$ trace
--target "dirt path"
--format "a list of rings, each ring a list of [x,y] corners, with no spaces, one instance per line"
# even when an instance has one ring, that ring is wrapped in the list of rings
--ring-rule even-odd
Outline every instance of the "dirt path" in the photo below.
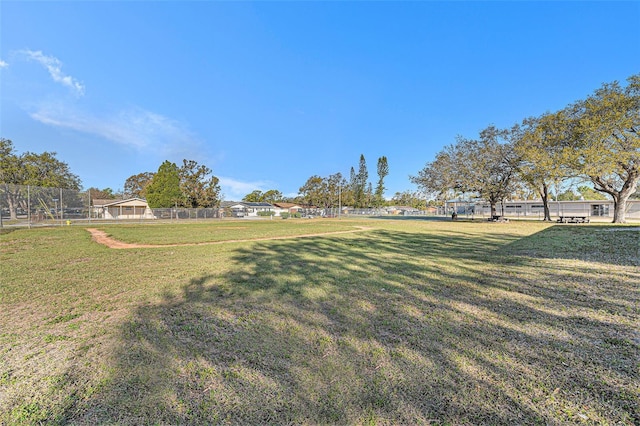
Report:
[[[332,235],[345,234],[366,231],[374,228],[358,226],[354,230],[342,231],[338,231],[323,233],[307,234],[287,236],[244,239],[240,239],[194,243],[158,244],[148,244],[128,243],[117,240],[109,236],[103,231],[93,228],[86,229],[92,236],[94,241],[113,249],[155,248],[170,247],[192,246],[209,245],[214,245],[230,243],[261,241],[277,240],[305,238]]]

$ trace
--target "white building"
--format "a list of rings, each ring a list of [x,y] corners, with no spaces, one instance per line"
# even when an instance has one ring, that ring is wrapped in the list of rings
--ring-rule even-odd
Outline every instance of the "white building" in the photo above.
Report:
[[[564,216],[584,216],[588,218],[609,218],[613,221],[614,203],[610,200],[579,200],[577,201],[549,201],[550,214],[552,219]],[[497,214],[513,218],[544,219],[544,208],[541,200],[528,200],[526,201],[506,201],[503,206],[500,202],[496,206]],[[447,211],[450,215],[455,210],[459,216],[468,215],[487,217],[492,216],[489,202],[476,201],[452,200],[447,202]],[[626,215],[627,220],[640,220],[640,200],[627,200]]]
[[[222,202],[221,205],[222,208],[231,212],[231,217],[255,217],[259,216],[263,212],[275,212],[276,210],[272,204],[264,202],[232,202]]]
[[[98,199],[92,200],[92,217],[104,219],[154,219],[156,218],[148,205],[146,200],[138,198],[131,198],[124,200],[102,200]]]

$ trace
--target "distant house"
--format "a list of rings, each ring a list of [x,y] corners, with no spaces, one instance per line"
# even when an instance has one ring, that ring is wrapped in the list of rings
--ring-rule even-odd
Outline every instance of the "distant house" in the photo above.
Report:
[[[129,198],[131,199],[119,200],[110,199],[106,200],[102,199],[96,199],[92,200],[92,217],[104,219],[156,219],[146,200],[139,198]]]
[[[386,210],[388,214],[395,215],[399,215],[408,216],[417,215],[421,213],[421,210],[415,208],[410,206],[391,206],[386,209]]]
[[[242,203],[233,201],[222,201],[220,204],[220,208],[223,209],[224,215],[226,217],[244,217],[246,214],[246,207]]]
[[[221,208],[231,213],[232,217],[257,217],[259,212],[267,212],[271,211],[276,212],[275,208],[272,204],[264,202],[238,202],[226,201],[221,203]]]
[[[302,206],[298,205],[299,204],[282,202],[280,203],[273,203],[275,213],[276,217],[281,215],[281,213],[286,213],[295,214],[299,212],[303,209]]]

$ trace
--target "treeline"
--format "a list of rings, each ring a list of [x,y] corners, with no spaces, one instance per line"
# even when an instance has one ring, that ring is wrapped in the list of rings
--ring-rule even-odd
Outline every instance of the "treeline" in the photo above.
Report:
[[[221,200],[221,191],[218,178],[212,175],[211,169],[192,160],[185,160],[179,168],[175,163],[166,161],[161,164],[157,172],[144,172],[131,176],[126,180],[123,193],[119,193],[110,188],[101,189],[92,187],[88,189],[91,199],[113,199],[131,197],[146,198],[151,208],[174,207],[217,207]],[[81,190],[81,179],[71,172],[67,163],[56,159],[56,152],[45,152],[40,154],[29,152],[18,154],[15,150],[12,140],[0,138],[0,184],[12,218],[24,199],[24,195],[18,185]]]
[[[130,176],[125,183],[123,196],[146,198],[151,208],[179,206],[193,208],[218,206],[222,202],[219,184],[219,179],[211,174],[211,169],[192,160],[183,160],[183,165],[180,167],[166,160],[155,173],[146,172]],[[361,155],[357,173],[351,166],[350,178],[346,179],[339,172],[326,177],[312,176],[299,189],[299,194],[294,197],[286,197],[280,190],[272,189],[266,191],[255,190],[243,197],[242,201],[253,202],[290,202],[327,208],[338,207],[339,204],[362,208],[367,207],[378,207],[385,204],[384,193],[385,189],[384,180],[389,172],[387,157],[383,156],[378,159],[377,166],[378,179],[375,188],[369,180],[369,175],[364,155]],[[117,196],[107,187],[107,191],[101,189],[100,194]],[[406,199],[408,194],[401,194]]]
[[[133,175],[125,180],[123,193],[115,192],[110,188],[101,189],[95,188],[88,188],[92,199],[145,198],[151,208],[183,207],[188,208],[201,208],[218,207],[221,201],[221,191],[218,178],[212,174],[212,170],[205,165],[200,164],[196,161],[184,159],[180,168],[174,163],[167,160],[162,163],[156,172],[144,172]]]
[[[370,181],[365,156],[361,154],[357,171],[351,166],[349,179],[345,178],[340,172],[324,177],[313,175],[299,188],[297,197],[285,197],[279,190],[273,189],[265,191],[256,190],[245,196],[242,201],[253,202],[289,202],[325,208],[335,208],[341,205],[359,208],[378,207],[385,205],[384,193],[385,189],[384,180],[389,173],[388,161],[385,155],[377,159],[377,174],[378,178],[375,189]]]
[[[221,191],[218,178],[212,174],[212,170],[206,166],[198,163],[197,161],[184,159],[181,167],[167,160],[161,164],[157,172],[144,172],[131,176],[125,181],[124,190],[124,196],[145,198],[151,208],[181,207],[193,208],[206,207],[217,207],[221,201]]]
[[[107,188],[92,187],[88,189],[90,199],[120,199],[136,197],[146,199],[151,208],[181,207],[194,208],[218,207],[222,200],[219,181],[210,168],[193,160],[183,159],[181,167],[169,161],[164,161],[155,172],[144,172],[133,175],[126,179],[123,192]],[[256,190],[245,196],[242,201],[267,202],[291,202],[328,208],[344,205],[358,208],[383,206],[385,202],[384,195],[384,179],[390,173],[386,156],[379,157],[377,164],[377,180],[375,189],[369,178],[365,157],[361,155],[357,173],[353,166],[348,180],[339,172],[326,177],[312,176],[300,187],[298,196],[286,198],[279,190],[273,189],[265,191]],[[10,139],[0,139],[0,183],[12,217],[15,218],[17,209],[23,207],[24,195],[18,185],[81,190],[81,179],[71,172],[67,164],[57,159],[55,151],[39,154],[28,152],[17,154]],[[425,204],[414,192],[396,193],[393,203],[418,207]]]
[[[543,200],[545,220],[550,220],[548,201],[551,187],[568,180],[582,179],[591,182],[594,190],[614,200],[614,223],[624,223],[627,199],[636,191],[640,176],[640,73],[627,78],[628,84],[623,87],[617,82],[604,84],[584,100],[579,100],[556,112],[548,112],[538,117],[527,118],[508,129],[499,129],[492,125],[481,131],[478,138],[470,139],[459,136],[453,144],[447,146],[437,154],[436,158],[410,179],[423,191],[435,198],[444,198],[470,194],[484,199],[491,205],[492,214],[496,214],[496,205],[524,190],[535,191]]]
[[[349,179],[345,178],[340,172],[324,177],[316,175],[310,177],[299,189],[298,201],[308,205],[312,205],[324,208],[334,208],[340,205],[352,206],[357,208],[378,207],[385,205],[384,193],[385,189],[384,180],[389,173],[388,161],[385,155],[377,159],[377,174],[378,178],[375,189],[370,181],[365,158],[362,153],[359,161],[358,172],[351,166]]]
[[[327,203],[330,208],[338,207],[339,205],[350,206],[354,205],[347,202],[352,198],[349,194],[348,182],[342,180],[345,185],[345,198],[346,202],[341,203],[341,188],[338,188],[337,201],[336,205],[335,182],[341,180],[341,175],[338,173],[325,178],[312,177],[310,179],[317,188],[314,192],[318,199],[334,200],[334,203]],[[305,205],[313,205],[312,199],[300,195],[293,197],[286,197],[278,190],[266,190],[268,191],[255,190],[243,197],[242,201],[251,202],[266,202],[270,203],[287,202],[295,203]],[[436,205],[437,203],[433,201],[426,201],[424,197],[416,191],[408,191],[396,192],[391,199],[383,201],[383,205],[396,206],[409,206],[414,208],[423,210],[429,205]]]

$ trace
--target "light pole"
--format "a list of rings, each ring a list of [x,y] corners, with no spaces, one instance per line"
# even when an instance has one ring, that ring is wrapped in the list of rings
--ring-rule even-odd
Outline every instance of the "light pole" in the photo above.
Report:
[[[54,204],[55,202],[55,207],[54,212],[56,216],[53,217],[55,221],[55,217],[56,217],[57,217],[58,213],[57,206],[58,198],[53,198]]]

